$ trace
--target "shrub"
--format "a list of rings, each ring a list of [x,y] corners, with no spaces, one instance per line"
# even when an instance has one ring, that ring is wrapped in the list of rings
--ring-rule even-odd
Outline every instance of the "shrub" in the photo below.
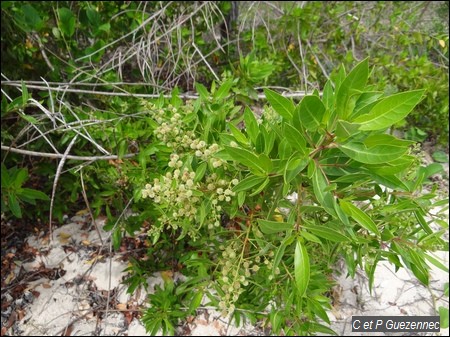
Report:
[[[331,272],[338,259],[345,259],[350,275],[354,277],[357,267],[366,271],[370,288],[378,261],[387,260],[398,268],[409,268],[424,285],[429,285],[429,262],[444,267],[426,252],[447,246],[440,237],[447,225],[428,211],[434,206],[434,190],[423,192],[422,188],[433,169],[421,166],[416,147],[412,141],[399,139],[386,133],[387,129],[408,115],[423,98],[424,90],[417,90],[388,95],[373,91],[367,85],[369,74],[368,60],[363,60],[348,73],[341,67],[334,82],[329,81],[324,85],[322,98],[316,93],[305,96],[298,105],[270,90],[265,91],[269,104],[262,116],[257,117],[247,106],[240,115],[241,107],[233,105],[229,82],[225,82],[208,95],[183,105],[180,101],[149,103],[147,108],[155,115],[153,132],[157,146],[170,152],[169,156],[156,153],[157,159],[167,158],[162,170],[153,172],[141,195],[152,216],[148,234],[153,244],[172,238],[177,258],[176,264],[189,279],[182,290],[191,289],[190,296],[182,297],[190,309],[199,307],[202,294],[206,294],[212,304],[238,321],[245,317],[250,319],[265,318],[275,334],[300,335],[320,332],[333,333],[323,322],[330,323],[325,309],[330,308],[330,300],[326,295],[332,285]],[[171,316],[172,323],[158,326],[173,326],[178,316]],[[150,322],[152,315],[150,310],[145,317]],[[441,228],[437,232],[431,229],[436,225]],[[153,333],[159,328],[151,325]]]

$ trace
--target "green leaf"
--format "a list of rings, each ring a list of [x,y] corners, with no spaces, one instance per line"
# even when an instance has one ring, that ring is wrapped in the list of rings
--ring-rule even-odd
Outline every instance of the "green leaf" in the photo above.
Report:
[[[434,151],[432,155],[433,159],[437,162],[444,163],[448,163],[448,156],[445,152],[441,151]]]
[[[188,313],[193,314],[198,307],[200,306],[203,296],[203,291],[199,290],[201,291],[196,291],[190,304],[189,305]]]
[[[353,112],[350,117],[350,119],[354,119],[360,115],[368,113],[373,107],[377,102],[377,101],[382,95],[382,93],[378,92],[363,92],[359,97],[357,101]]]
[[[269,89],[264,89],[265,96],[276,112],[284,118],[288,120],[292,119],[293,114],[295,109],[295,106],[293,102],[289,99]]]
[[[402,156],[407,152],[410,142],[398,139],[389,135],[381,134],[383,135],[376,135],[370,136],[363,142],[355,141],[351,141],[344,144],[337,144],[340,150],[353,160],[367,164],[380,164],[390,162],[395,160]]]
[[[244,112],[244,119],[247,133],[251,140],[253,144],[255,144],[259,131],[259,129],[257,121],[252,111],[247,107],[245,107]]]
[[[349,138],[357,133],[360,126],[360,124],[350,123],[346,121],[340,120],[339,119],[336,125],[335,135],[337,136],[339,141],[343,141]]]
[[[265,181],[266,177],[257,176],[253,175],[249,175],[238,183],[237,185],[232,188],[233,191],[237,193],[242,191],[246,191],[257,185],[259,185]]]
[[[386,129],[392,125],[404,119],[422,99],[424,90],[417,90],[395,94],[382,100],[375,105],[369,113],[359,116],[353,122],[361,124],[360,130],[367,131]]]
[[[356,100],[351,100],[351,96],[355,94],[363,91],[367,81],[369,73],[368,59],[366,58],[354,67],[350,73],[346,77],[341,84],[337,92],[336,101],[336,106],[337,114],[340,119],[346,120],[353,110]]]
[[[271,169],[270,165],[267,161],[262,158],[261,159],[251,152],[247,150],[241,148],[237,148],[228,146],[225,146],[225,149],[230,156],[235,160],[240,163],[248,167],[254,173],[258,175],[266,175]]]
[[[23,168],[15,171],[12,176],[13,184],[16,189],[19,189],[28,178],[28,173],[27,169]]]
[[[308,298],[309,303],[311,304],[312,310],[317,316],[327,323],[330,324],[330,321],[328,316],[325,310],[323,305],[317,301],[311,298]]]
[[[266,177],[265,179],[259,187],[252,192],[249,196],[252,197],[258,194],[263,191],[268,184],[270,180],[269,177]]]
[[[222,83],[222,84],[219,89],[215,92],[214,97],[214,99],[219,100],[223,100],[228,94],[233,84],[234,79],[231,78]]]
[[[38,120],[32,116],[30,115],[21,115],[23,114],[19,115],[20,117],[31,124],[35,124],[34,125],[38,124]]]
[[[65,7],[63,7],[58,10],[59,16],[59,26],[63,34],[67,37],[71,37],[75,32],[75,24],[76,20],[74,15],[71,10]]]
[[[293,225],[288,223],[275,221],[271,221],[262,219],[257,219],[261,232],[265,234],[272,234],[282,232],[284,231],[293,229]]]
[[[411,265],[411,269],[416,277],[425,285],[428,286],[429,284],[429,273],[426,267],[426,264],[423,257],[417,252],[411,249],[409,249],[409,253]]]
[[[95,9],[91,8],[87,8],[86,11],[86,15],[88,19],[88,21],[91,27],[96,31],[101,24],[101,19],[100,15]]]
[[[17,21],[18,20],[21,27],[28,32],[33,31],[33,30],[38,31],[42,29],[44,25],[44,23],[40,16],[38,12],[33,6],[27,4],[21,7],[21,11],[18,11],[15,17]]]
[[[1,185],[2,189],[5,188],[7,188],[11,186],[13,182],[10,177],[9,172],[4,163],[1,163]],[[3,194],[3,191],[2,192]]]
[[[200,164],[195,171],[195,173],[194,182],[198,182],[202,180],[205,174],[207,168],[207,164],[208,163],[204,162]]]
[[[274,256],[273,263],[272,273],[275,278],[275,272],[281,261],[284,255],[285,251],[285,250],[292,242],[294,238],[293,236],[286,236],[282,241],[279,246]]]
[[[447,329],[449,326],[449,309],[445,307],[441,306],[439,307],[440,323],[440,328],[443,329]]]
[[[18,218],[22,218],[22,214],[19,202],[15,195],[11,193],[8,196],[8,206],[13,215]]]
[[[343,242],[351,240],[346,236],[335,230],[325,225],[323,226],[318,226],[310,224],[306,225],[303,225],[302,228],[307,230],[320,237],[328,240],[334,242]]]
[[[322,99],[325,106],[327,110],[332,111],[333,109],[334,104],[335,100],[333,89],[330,80],[328,80],[325,85],[323,89],[323,94]],[[325,123],[328,121],[324,121]]]
[[[230,130],[237,142],[242,143],[240,144],[246,145],[249,143],[248,140],[240,130],[232,124],[230,123],[229,122],[228,126]]]
[[[19,197],[20,196],[24,196],[30,199],[35,199],[47,201],[49,198],[46,194],[40,191],[32,189],[26,188],[22,188],[19,194],[18,192]]]
[[[327,188],[329,185],[325,176],[320,168],[321,167],[317,168],[314,160],[310,160],[308,168],[312,173],[312,181],[314,193],[315,196],[320,205],[322,205],[327,212],[332,215],[336,216],[335,208],[334,203],[335,205],[335,200],[333,196],[330,191],[327,191]]]
[[[425,259],[426,259],[431,263],[440,269],[448,273],[449,271],[448,267],[446,266],[441,262],[437,259],[430,255],[424,254]]]
[[[284,135],[289,142],[291,146],[292,146],[300,152],[300,153],[305,154],[307,153],[306,148],[306,140],[298,130],[289,124],[286,123],[284,127]]]
[[[294,112],[293,121],[295,127],[299,130],[304,130],[315,131],[321,125],[326,109],[322,101],[316,96],[309,95],[311,96],[305,96],[296,108]]]
[[[345,200],[340,200],[340,205],[342,209],[345,213],[351,217],[361,225],[361,226],[377,235],[381,235],[376,225],[370,217],[365,213],[357,207],[352,204],[352,203],[344,201]]]
[[[285,184],[287,184],[291,182],[308,164],[310,160],[308,156],[304,157],[298,156],[298,153],[294,153],[291,157],[286,164],[283,174],[283,176]]]
[[[293,151],[289,141],[285,138],[283,138],[279,144],[278,147],[278,153],[279,157],[281,160],[286,159],[291,156],[291,154]]]
[[[205,86],[203,84],[199,83],[195,83],[195,87],[201,99],[205,100],[209,97],[209,93]]]
[[[29,94],[26,86],[24,82],[22,80],[21,88],[22,86],[22,101],[24,107],[27,103],[29,98]]]
[[[296,244],[294,255],[294,271],[295,281],[300,297],[304,295],[307,289],[310,278],[310,263],[308,253],[305,246],[301,243],[301,238],[298,238]]]

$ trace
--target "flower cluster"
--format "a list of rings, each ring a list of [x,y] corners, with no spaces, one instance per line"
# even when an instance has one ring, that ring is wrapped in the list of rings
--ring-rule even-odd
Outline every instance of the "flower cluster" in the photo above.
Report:
[[[188,127],[183,120],[184,117],[192,112],[193,108],[191,105],[187,105],[180,110],[170,105],[169,104],[168,110],[160,109],[156,109],[154,117],[159,126],[154,131],[156,138],[168,146],[173,148],[176,150],[184,150],[189,148],[195,138],[194,132],[192,130],[188,130]]]
[[[193,221],[197,212],[197,208],[200,202],[200,198],[196,195],[198,184],[194,182],[195,172],[191,172],[185,167],[182,171],[178,167],[182,166],[182,162],[178,160],[178,155],[171,155],[170,165],[177,168],[173,172],[168,172],[160,178],[155,178],[152,184],[147,184],[142,191],[142,198],[152,198],[154,202],[164,208],[165,210],[158,220],[163,224],[167,224],[174,229],[177,229],[180,223],[188,220]],[[153,227],[153,231],[161,231],[162,228],[157,229]],[[151,234],[156,234],[152,232]]]
[[[273,269],[273,262],[274,250],[269,250],[266,255],[245,256],[250,244],[246,239],[238,238],[225,247],[221,245],[222,254],[218,264],[221,269],[221,274],[217,281],[223,295],[220,300],[219,307],[222,312],[222,316],[226,316],[235,310],[235,304],[238,300],[240,295],[250,283],[252,278],[260,272],[268,270],[270,272],[268,276],[270,280],[274,277],[270,271]],[[279,275],[280,271],[278,267],[274,273]]]
[[[204,161],[208,161],[211,159],[211,163],[214,168],[218,168],[226,163],[224,160],[217,158],[213,158],[214,154],[219,151],[219,145],[215,143],[209,146],[208,147],[204,140],[194,139],[190,145],[190,149],[195,150],[195,156],[203,160]]]

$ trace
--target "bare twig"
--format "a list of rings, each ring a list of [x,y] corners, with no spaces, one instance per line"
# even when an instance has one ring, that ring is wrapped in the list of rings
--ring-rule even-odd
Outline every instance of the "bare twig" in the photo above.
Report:
[[[95,228],[99,237],[99,239],[102,245],[104,244],[100,231],[98,227],[95,219],[92,212],[87,196],[86,191],[84,184],[83,174],[83,170],[81,170],[80,173],[81,184],[83,197],[90,215]]]
[[[50,204],[49,219],[49,233],[50,241],[53,241],[52,222],[52,215],[57,184],[58,181],[63,167],[71,148],[75,143],[75,142],[79,135],[75,135],[75,136],[70,143],[67,148],[63,155],[59,164],[58,165],[53,184],[52,193]]]
[[[68,155],[64,156],[63,154],[55,153],[48,153],[32,151],[15,148],[9,146],[1,145],[1,150],[8,151],[25,155],[33,156],[38,157],[43,157],[56,159],[60,159],[65,158],[71,160],[87,161],[108,160],[113,160],[125,158],[131,158],[137,156],[139,153],[126,154],[120,157],[115,155],[97,156],[82,156]]]
[[[44,86],[34,85],[30,85],[27,87],[33,89],[46,90],[50,90],[60,92],[64,92],[64,91],[76,93],[82,93],[95,95],[116,96],[128,97],[151,98],[158,98],[162,95],[157,94],[138,94],[134,93],[112,92],[100,91],[94,90],[72,89],[64,89],[57,87],[52,87],[48,88]],[[297,91],[295,92],[282,94],[286,97],[299,98],[305,96],[305,91]],[[192,94],[183,93],[178,96],[183,99],[196,99],[200,96]],[[3,82],[2,84],[19,87],[21,84],[15,81],[8,82]],[[258,94],[258,99],[264,99],[266,98],[264,94]],[[172,95],[163,95],[166,99],[172,97]]]

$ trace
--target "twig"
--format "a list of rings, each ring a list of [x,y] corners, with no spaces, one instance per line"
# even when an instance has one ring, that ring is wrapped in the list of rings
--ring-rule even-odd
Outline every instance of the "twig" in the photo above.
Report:
[[[88,210],[95,228],[99,237],[99,239],[102,246],[104,244],[100,231],[98,227],[95,219],[92,212],[87,196],[84,184],[83,174],[83,170],[80,170],[80,175],[82,191],[82,194],[86,204],[86,206]]]
[[[206,65],[214,76],[217,81],[219,82],[220,80],[216,73],[214,71],[210,64],[207,61],[201,52],[197,47],[195,43],[196,42],[192,42],[192,45],[200,56]]]
[[[83,93],[95,95],[116,96],[134,97],[143,98],[158,98],[162,95],[157,94],[140,94],[132,93],[114,92],[98,91],[94,90],[72,89],[64,89],[56,87],[52,87],[48,88],[44,86],[33,85],[29,85],[28,88],[42,90],[50,90],[60,92],[64,92]],[[300,98],[307,94],[303,91],[295,91],[297,92],[285,93],[281,94],[285,97]],[[196,99],[200,96],[193,94],[189,94],[185,93],[183,94],[179,94],[179,97],[183,99]],[[15,82],[9,82],[7,83],[1,83],[10,86],[20,87],[20,84]],[[266,96],[263,94],[258,94],[258,99],[266,99]],[[165,94],[167,95],[163,95],[166,98],[171,98],[172,95]]]
[[[59,164],[58,165],[53,184],[52,193],[50,204],[49,219],[49,234],[50,240],[49,242],[53,241],[52,222],[52,216],[54,201],[55,196],[56,192],[57,183],[59,179],[61,172],[62,169],[67,158],[69,152],[79,135],[75,135],[75,136],[70,143],[67,148],[63,155]]]
[[[32,36],[37,42],[38,43],[41,54],[47,65],[50,69],[52,71],[56,70],[55,69],[53,65],[51,63],[47,56],[44,45],[43,45],[41,40],[38,34],[37,33],[33,33]]]
[[[107,160],[115,160],[121,158],[130,158],[134,157],[140,153],[136,153],[126,154],[120,157],[115,155],[101,156],[83,156],[67,155],[56,153],[46,153],[33,151],[25,150],[14,148],[9,146],[1,145],[1,150],[27,155],[39,157],[44,157],[56,159],[64,158],[72,160],[88,161]]]

